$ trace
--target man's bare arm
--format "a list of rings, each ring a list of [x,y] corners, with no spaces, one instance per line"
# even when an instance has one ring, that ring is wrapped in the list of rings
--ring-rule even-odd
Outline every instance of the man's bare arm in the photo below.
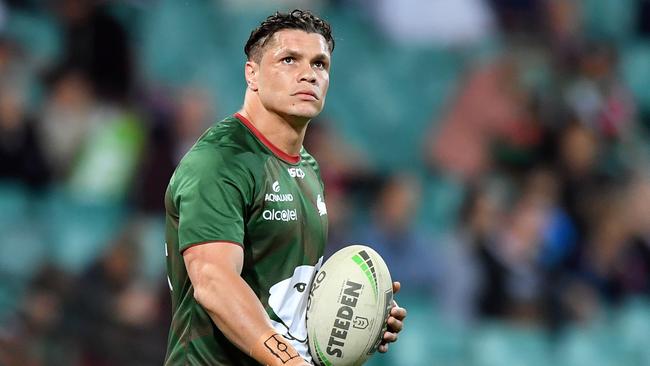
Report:
[[[205,309],[217,326],[229,340],[241,350],[265,365],[308,365],[285,339],[274,331],[269,318],[262,305],[250,287],[240,276],[243,264],[243,250],[240,246],[224,242],[216,242],[194,246],[184,251],[183,255],[188,274],[193,286],[195,299]]]

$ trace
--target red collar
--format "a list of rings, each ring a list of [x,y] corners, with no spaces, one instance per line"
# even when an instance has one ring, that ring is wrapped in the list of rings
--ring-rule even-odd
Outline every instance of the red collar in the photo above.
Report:
[[[235,113],[234,117],[241,121],[259,140],[264,145],[275,155],[282,160],[288,163],[293,164],[297,164],[300,160],[300,155],[290,155],[284,152],[277,147],[266,138],[251,122],[239,113]]]

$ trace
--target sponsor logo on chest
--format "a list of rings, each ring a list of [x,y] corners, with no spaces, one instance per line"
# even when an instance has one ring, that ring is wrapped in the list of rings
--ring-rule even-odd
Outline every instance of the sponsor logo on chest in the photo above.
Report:
[[[265,196],[265,201],[268,202],[292,202],[294,199],[292,194],[285,194],[267,193]]]
[[[297,209],[284,209],[280,210],[272,209],[267,209],[262,212],[262,216],[264,220],[271,221],[284,221],[282,222],[297,221]]]
[[[281,188],[277,179],[272,185],[273,193],[266,193],[264,200],[267,202],[292,202],[294,199],[293,195],[289,193],[279,193]]]
[[[297,211],[294,207],[294,209],[267,209],[262,212],[262,218],[267,221],[283,221],[281,222],[297,221],[298,216]],[[294,198],[292,194],[288,193],[280,193],[281,189],[279,182],[276,180],[272,185],[272,193],[266,193],[265,196],[264,201],[269,202],[293,202]]]
[[[288,168],[287,170],[289,175],[293,178],[305,179],[305,174],[303,170],[300,168]]]
[[[275,207],[266,209],[262,212],[262,218],[267,221],[281,221],[286,222],[293,221],[297,221],[298,217],[298,213],[296,208],[273,208]],[[281,193],[281,187],[279,181],[276,180],[272,183],[271,188],[272,192],[265,193],[264,198],[264,202],[283,203],[294,202],[294,195],[290,193]],[[327,215],[327,209],[325,203],[321,194],[317,194],[315,205],[319,216]],[[292,176],[302,179],[306,174],[299,168],[290,168],[288,170]]]

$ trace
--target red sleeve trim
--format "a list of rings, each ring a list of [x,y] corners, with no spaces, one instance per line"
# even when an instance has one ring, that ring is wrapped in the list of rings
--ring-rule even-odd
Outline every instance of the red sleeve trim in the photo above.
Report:
[[[293,164],[297,164],[300,160],[300,155],[290,155],[284,152],[277,147],[266,138],[249,120],[244,117],[239,113],[235,113],[234,117],[241,121],[260,141],[264,145],[275,155],[282,160],[288,163]]]
[[[235,245],[240,246],[243,250],[245,246],[241,243],[235,241],[223,240],[208,240],[210,241],[205,241],[191,244],[185,248],[180,251],[182,255],[184,251],[193,247],[206,244],[215,243],[222,243]]]

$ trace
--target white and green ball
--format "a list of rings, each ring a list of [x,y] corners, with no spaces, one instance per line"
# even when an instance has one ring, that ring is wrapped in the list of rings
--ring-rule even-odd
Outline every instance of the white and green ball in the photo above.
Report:
[[[307,311],[307,325],[310,352],[316,363],[322,366],[354,366],[361,365],[376,352],[386,328],[386,321],[393,302],[392,281],[388,268],[378,253],[369,247],[361,245],[352,245],[339,250],[326,261],[316,275],[311,286]]]

